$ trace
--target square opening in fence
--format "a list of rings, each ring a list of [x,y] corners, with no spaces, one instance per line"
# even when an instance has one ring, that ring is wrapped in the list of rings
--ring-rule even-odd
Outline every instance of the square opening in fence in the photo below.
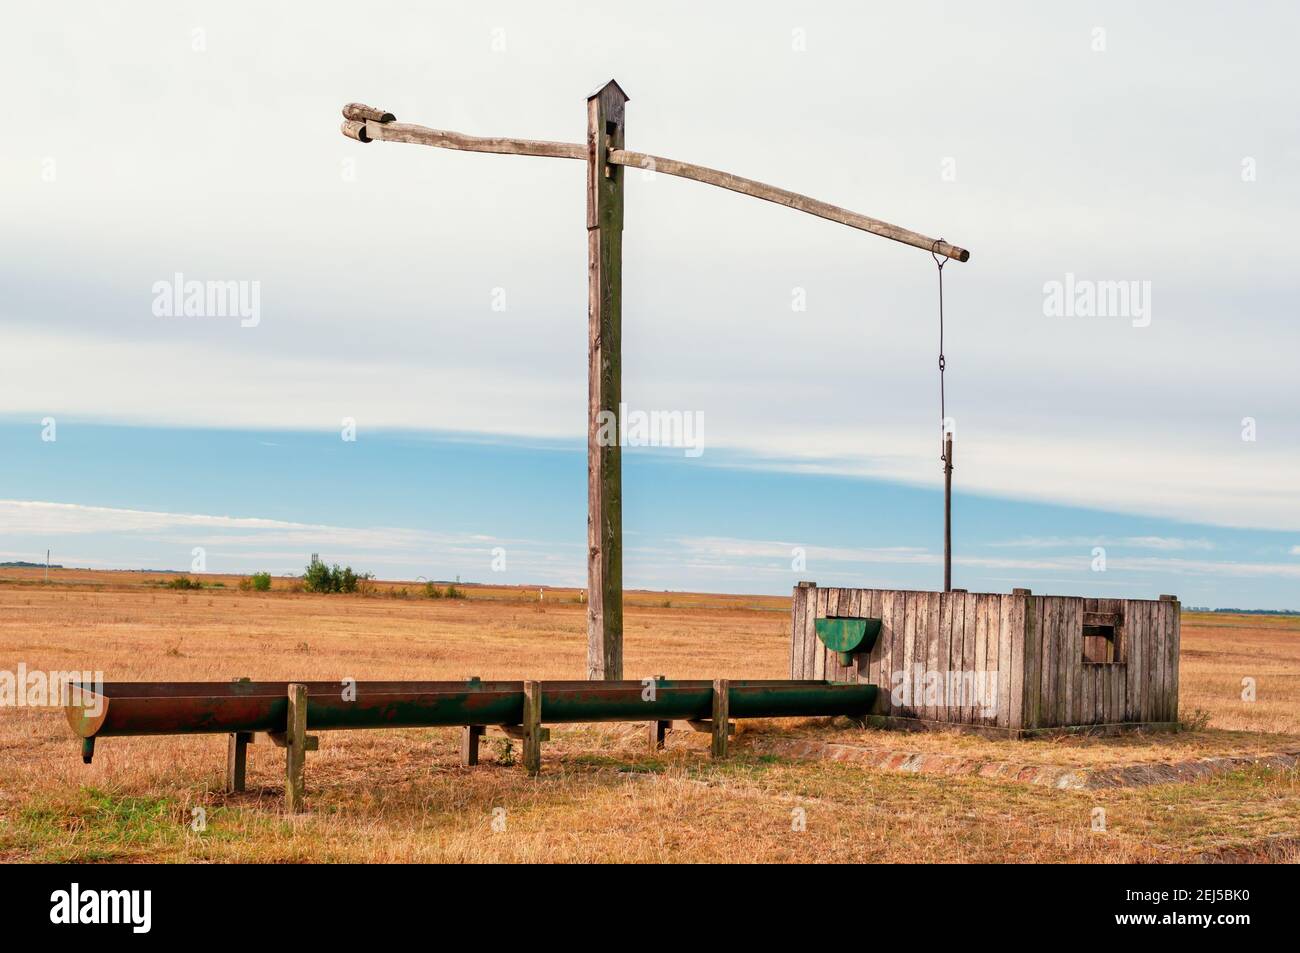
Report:
[[[1112,664],[1120,660],[1117,654],[1116,625],[1110,624],[1084,624],[1083,629],[1083,663],[1096,665],[1105,664]]]

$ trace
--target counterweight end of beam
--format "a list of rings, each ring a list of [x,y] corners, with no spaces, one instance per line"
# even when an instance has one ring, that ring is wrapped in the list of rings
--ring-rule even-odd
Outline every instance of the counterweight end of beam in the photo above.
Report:
[[[378,108],[358,103],[349,103],[343,107],[342,112],[345,119],[357,121],[371,120],[383,123],[396,121],[394,114]]]
[[[341,130],[344,135],[357,141],[364,143],[368,143],[372,141],[366,131],[366,124],[364,121],[350,120],[345,120],[341,125]]]

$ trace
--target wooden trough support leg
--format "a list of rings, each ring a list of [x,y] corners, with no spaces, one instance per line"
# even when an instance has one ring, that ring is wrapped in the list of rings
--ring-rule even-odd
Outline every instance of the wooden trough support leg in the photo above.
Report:
[[[246,789],[247,747],[253,737],[251,732],[234,732],[229,735],[226,774],[226,793],[243,793]],[[237,683],[251,681],[247,676],[231,679]]]
[[[251,732],[233,732],[228,735],[228,751],[226,775],[226,793],[243,793],[246,789],[247,747],[253,737]]]
[[[485,726],[470,725],[462,727],[461,750],[461,764],[466,767],[479,765],[480,742],[485,732]]]
[[[540,683],[536,681],[524,681],[523,727],[523,764],[529,775],[534,776],[539,775],[541,764],[541,745],[542,741],[541,712],[541,696]]]
[[[658,720],[649,722],[648,731],[649,750],[653,754],[664,748],[666,735],[671,726],[671,721]],[[665,681],[665,676],[658,675],[653,678],[657,686]]]
[[[713,685],[712,734],[711,757],[715,759],[726,758],[728,749],[729,709],[729,679],[715,679]]]
[[[476,766],[479,762],[480,743],[485,731],[485,726],[477,725],[462,726],[461,751],[461,766]],[[480,685],[480,679],[477,675],[467,679],[472,690]]]
[[[305,789],[305,761],[307,746],[307,687],[299,682],[288,685],[288,713],[286,731],[286,810],[290,813],[298,813],[303,810]]]

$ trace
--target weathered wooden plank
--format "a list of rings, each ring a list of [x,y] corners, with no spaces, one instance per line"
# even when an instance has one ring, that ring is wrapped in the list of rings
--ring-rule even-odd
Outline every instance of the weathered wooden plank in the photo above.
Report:
[[[1022,682],[1023,674],[1023,624],[1024,598],[1015,593],[1001,597],[1000,671],[1005,670],[1005,678],[1000,674],[1002,703],[1000,709],[999,724],[1011,728],[1021,727],[1023,694]]]
[[[880,709],[879,696],[887,690],[887,682],[881,679],[881,661],[883,656],[885,637],[882,624],[882,630],[868,656],[865,668],[859,665],[857,680],[878,686],[877,700],[873,708],[873,713],[879,713]],[[862,609],[865,618],[881,618],[880,593],[876,590],[863,590]]]
[[[1175,641],[1173,636],[1174,624],[1175,604],[1162,598],[1159,604],[1161,617],[1162,646],[1164,662],[1162,685],[1162,714],[1165,721],[1176,721],[1174,666],[1177,660],[1174,651]]]
[[[623,170],[608,163],[608,152],[624,145],[626,95],[612,81],[587,100],[587,199],[589,339],[588,542],[588,643],[587,674],[589,679],[620,680],[623,672],[623,556],[621,454],[618,423],[621,400],[621,303],[622,235],[624,219]]]
[[[996,633],[990,631],[990,594],[976,594],[976,622],[974,667],[979,674],[974,680],[976,691],[971,710],[971,723],[981,724],[985,722],[984,705],[988,689],[988,673],[990,669],[990,640],[996,638]]]
[[[1180,717],[1179,701],[1180,691],[1181,645],[1181,602],[1175,598],[1170,603],[1170,618],[1167,638],[1170,640],[1172,681],[1169,700],[1170,706],[1171,720],[1178,721]]]
[[[1166,685],[1169,684],[1169,656],[1164,648],[1167,640],[1165,633],[1165,604],[1156,602],[1151,607],[1156,620],[1153,628],[1156,633],[1156,679],[1156,704],[1152,713],[1158,722],[1165,722]]]
[[[1136,604],[1135,612],[1139,613],[1142,621],[1142,636],[1140,644],[1135,646],[1135,651],[1139,652],[1141,657],[1142,676],[1139,687],[1139,705],[1140,711],[1139,720],[1144,722],[1152,721],[1153,694],[1151,685],[1153,677],[1153,657],[1152,646],[1155,640],[1154,623],[1150,602],[1143,601]]]
[[[903,603],[902,633],[903,631],[902,654],[898,667],[903,673],[903,683],[905,690],[903,694],[904,703],[898,713],[905,717],[918,717],[915,695],[915,680],[913,668],[916,658],[917,602],[918,593],[909,591],[899,594]]]
[[[1175,717],[1173,701],[1174,690],[1173,671],[1174,659],[1172,651],[1173,644],[1172,633],[1172,604],[1163,600],[1159,604],[1161,622],[1162,654],[1164,665],[1162,676],[1162,721],[1173,721]]]
[[[1040,667],[1041,618],[1042,600],[1025,590],[1024,668],[1023,683],[1024,704],[1022,726],[1026,728],[1038,727],[1040,717],[1039,700],[1041,674]]]
[[[1121,716],[1126,722],[1131,720],[1131,688],[1135,673],[1130,662],[1129,600],[1119,600],[1121,618],[1117,633],[1116,654],[1122,665],[1122,695]]]
[[[1147,680],[1149,695],[1147,702],[1147,719],[1153,722],[1161,722],[1161,693],[1164,688],[1164,678],[1161,673],[1160,648],[1162,639],[1160,629],[1160,606],[1150,601],[1147,605],[1148,618],[1147,631],[1147,658],[1151,668],[1151,675]]]
[[[1091,724],[1095,722],[1096,702],[1096,690],[1097,680],[1094,666],[1080,664],[1080,682],[1077,718],[1076,724]]]
[[[1086,599],[1069,599],[1070,612],[1067,627],[1068,645],[1066,655],[1068,665],[1067,674],[1067,724],[1081,724],[1082,709],[1083,657],[1082,621],[1086,613]]]
[[[964,598],[965,607],[964,618],[963,645],[964,685],[968,687],[974,684],[983,663],[983,658],[978,652],[978,634],[981,609],[979,594],[965,593]],[[964,698],[961,713],[961,722],[965,724],[973,723],[976,719],[978,701],[974,693],[970,693]]]
[[[840,617],[848,615],[847,604],[850,591],[839,587],[828,590],[827,617]],[[825,678],[834,681],[843,680],[843,667],[839,660],[838,653],[831,651],[826,651],[826,671]]]
[[[1002,720],[1002,685],[1005,673],[1004,663],[1006,658],[1002,651],[1002,593],[994,593],[988,596],[988,658],[989,686],[993,693],[993,708],[991,714],[984,716],[984,724],[1005,724]]]
[[[805,626],[802,644],[804,653],[803,678],[808,679],[814,678],[816,654],[820,646],[819,641],[816,636],[815,625],[819,604],[824,605],[819,587],[812,586],[808,594],[808,602],[805,617]]]
[[[934,720],[938,718],[940,700],[937,696],[937,686],[935,682],[935,674],[939,668],[939,633],[942,620],[942,604],[944,600],[943,594],[939,592],[926,592],[923,597],[925,644],[924,664],[926,692],[924,699],[924,718]]]
[[[858,650],[853,656],[853,664],[844,670],[844,681],[858,681],[859,673],[866,673],[871,668],[871,653],[864,653]],[[867,602],[867,594],[861,589],[849,589],[849,614],[855,619],[866,619],[871,617],[866,610]],[[874,645],[871,651],[875,651]]]
[[[984,714],[982,721],[986,724],[996,724],[1000,709],[1001,653],[1001,594],[990,594],[987,598],[987,611],[988,615],[987,630],[988,638],[987,645],[986,668],[989,674],[988,683],[988,690],[991,694],[992,706],[992,714]]]
[[[1057,659],[1057,711],[1058,725],[1069,725],[1068,694],[1071,680],[1070,671],[1070,650],[1072,643],[1070,632],[1070,624],[1072,617],[1070,606],[1071,599],[1067,597],[1060,597],[1057,631],[1058,652]]]
[[[1125,719],[1125,691],[1126,667],[1122,662],[1117,662],[1110,667],[1110,675],[1113,701],[1112,718],[1115,723],[1123,723]]]
[[[903,601],[901,596],[893,591],[881,591],[879,595],[882,627],[879,639],[881,646],[880,673],[877,712],[885,715],[896,714],[891,695],[895,684],[894,675],[897,665],[896,659],[899,634],[899,604]]]
[[[791,679],[803,679],[803,645],[804,621],[808,599],[808,584],[801,581],[793,588],[791,612],[790,675]]]
[[[947,701],[945,720],[959,724],[962,719],[962,707],[961,684],[963,664],[965,615],[967,599],[967,592],[957,590],[949,594],[952,606],[951,615],[951,628],[947,666],[951,681],[950,696]]]
[[[838,665],[837,653],[825,651],[824,643],[819,650],[824,656],[824,667],[821,678],[834,680]],[[826,590],[826,601],[825,618],[831,618],[839,615],[838,607],[841,590],[837,587],[831,587]]]
[[[1155,697],[1153,711],[1154,721],[1167,721],[1166,711],[1167,658],[1166,647],[1165,615],[1162,604],[1153,603],[1152,608],[1155,621],[1153,628],[1155,636],[1155,668],[1156,676],[1153,682]]]
[[[1055,721],[1055,677],[1057,658],[1054,639],[1059,616],[1056,597],[1042,597],[1044,609],[1043,616],[1041,682],[1041,698],[1042,726],[1049,727],[1059,724]]]
[[[940,674],[943,692],[937,700],[934,717],[939,720],[951,721],[950,694],[951,679],[950,672],[951,636],[955,603],[960,599],[960,593],[947,592],[940,595],[940,617],[938,633],[938,645],[936,657],[935,668]]]
[[[812,638],[814,644],[812,678],[820,680],[825,679],[827,670],[827,649],[816,636],[815,627]],[[830,596],[833,590],[819,588],[817,594],[817,601],[816,618],[828,618]]]
[[[1135,676],[1134,720],[1140,722],[1147,721],[1147,681],[1149,677],[1149,663],[1147,657],[1149,618],[1145,603],[1133,599],[1129,606],[1130,661],[1137,664],[1138,670]]]

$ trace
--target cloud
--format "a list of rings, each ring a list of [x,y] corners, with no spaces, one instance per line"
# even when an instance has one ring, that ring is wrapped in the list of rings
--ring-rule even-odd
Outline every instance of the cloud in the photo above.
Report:
[[[1255,118],[1297,113],[1291,49],[1298,13],[1285,5],[1229,18],[1171,3],[1124,23],[1125,51],[1096,55],[1066,7],[993,22],[973,9],[952,12],[937,34],[924,4],[809,13],[807,54],[790,51],[788,10],[758,2],[739,29],[724,6],[619,11],[625,41],[610,49],[600,20],[536,19],[524,4],[505,4],[511,54],[493,53],[476,12],[407,5],[391,15],[384,58],[330,54],[356,46],[347,4],[314,5],[311,42],[302,42],[300,21],[229,3],[204,13],[211,49],[196,56],[183,15],[159,4],[63,22],[55,5],[18,5],[3,66],[17,95],[9,117],[40,150],[0,164],[7,217],[26,226],[0,237],[0,369],[6,414],[245,429],[331,429],[351,415],[361,429],[391,427],[584,440],[587,278],[581,164],[352,142],[336,131],[340,103],[374,88],[403,120],[479,133],[580,140],[582,101],[597,63],[631,79],[638,147],[772,182],[971,247],[971,263],[946,267],[948,413],[957,415],[956,490],[1257,529],[1300,529],[1293,355],[1300,345],[1287,243],[1256,240],[1291,227],[1300,178],[1270,173],[1269,157],[1295,154],[1292,127]],[[730,453],[731,464],[881,478],[937,488],[935,270],[926,253],[698,183],[628,174],[624,264],[624,395],[638,408],[700,410],[708,419],[705,465]],[[261,281],[262,323],[153,318],[150,285],[180,271],[193,278]],[[1151,280],[1155,304],[1150,328],[1124,320],[1047,319],[1040,289],[1069,272],[1091,280]],[[972,50],[997,51],[962,78],[963,107],[936,123],[932,105],[946,90],[943,64],[967,62]],[[730,98],[725,116],[694,108],[701,74],[732,76],[747,95]],[[256,140],[224,132],[247,124],[253,75],[258,108],[275,112],[281,134]],[[454,94],[429,95],[428,37],[437,35],[441,75],[477,77]],[[1260,156],[1259,182],[1244,183],[1225,142]],[[1152,136],[1152,116],[1175,116],[1193,100],[1201,122],[1164,121]],[[1174,15],[1187,42],[1170,45],[1161,28]],[[167,124],[122,123],[121,115],[168,115]],[[880,75],[915,77],[877,96]],[[1244,416],[1258,420],[1257,441],[1239,439]],[[939,180],[942,158],[955,159],[956,181]],[[508,311],[491,310],[495,288],[507,291]],[[806,292],[807,311],[791,311],[793,288]]]
[[[122,559],[94,552],[90,541],[107,539],[110,552],[139,551],[140,546],[127,547],[125,539],[172,544],[173,558],[134,556],[130,567],[154,565],[171,569],[188,560],[193,547],[204,547],[211,568],[272,566],[278,572],[303,566],[311,552],[321,552],[329,560],[390,567],[411,576],[428,573],[431,565],[477,566],[488,578],[494,548],[505,548],[509,564],[533,581],[569,583],[580,577],[582,556],[579,547],[518,538],[494,537],[476,533],[448,534],[399,527],[346,527],[241,516],[161,512],[44,501],[0,500],[0,527],[8,539],[27,537],[47,541],[53,536],[76,539],[62,544],[59,548],[78,547],[84,556],[61,555],[56,562],[105,568],[124,567]],[[15,551],[11,558],[31,559],[30,551]],[[168,552],[169,548],[154,546],[149,553]]]
[[[1192,539],[1155,536],[1074,536],[1070,537],[1024,537],[1012,540],[991,542],[985,545],[993,547],[1040,549],[1087,548],[1097,546],[1122,547],[1138,549],[1166,551],[1211,550],[1216,547],[1212,541],[1202,538]]]
[[[695,568],[718,571],[743,568],[755,570],[789,573],[796,543],[783,541],[751,540],[722,537],[698,537],[676,539]],[[1148,556],[1144,557],[1112,557],[1107,560],[1108,572],[1160,573],[1254,577],[1300,578],[1300,565],[1289,563],[1266,563],[1223,560],[1192,560],[1179,557]],[[894,548],[841,548],[804,546],[808,566],[821,570],[829,566],[829,575],[841,576],[852,566],[884,565],[902,566],[942,564],[941,554],[914,547]],[[955,555],[953,565],[985,570],[1016,570],[1030,572],[1090,572],[1091,553],[1031,558]],[[1172,541],[1156,537],[1133,537],[1142,540],[1156,539],[1160,542],[1148,548],[1198,549],[1211,547],[1164,545]],[[1046,540],[1030,540],[1030,544],[1055,542]]]

